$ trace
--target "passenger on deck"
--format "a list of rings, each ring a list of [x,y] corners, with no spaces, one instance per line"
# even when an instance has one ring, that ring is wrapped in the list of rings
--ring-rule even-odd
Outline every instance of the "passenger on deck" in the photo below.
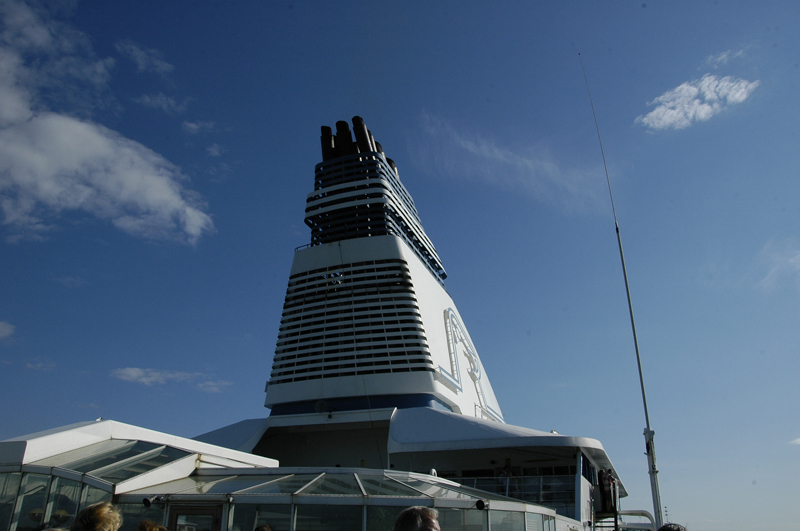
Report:
[[[406,509],[401,512],[396,520],[394,531],[441,531],[438,521],[438,511],[430,507],[414,506]]]
[[[110,503],[106,501],[93,504],[88,506],[80,512],[71,526],[70,531],[117,531],[122,524],[122,517],[120,512]]]

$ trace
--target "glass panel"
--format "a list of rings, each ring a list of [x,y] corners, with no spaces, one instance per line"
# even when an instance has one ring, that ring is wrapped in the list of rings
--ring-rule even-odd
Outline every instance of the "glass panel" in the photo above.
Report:
[[[488,511],[484,510],[470,509],[454,509],[444,508],[439,510],[439,519],[440,527],[442,531],[488,531]]]
[[[43,526],[44,512],[50,478],[49,476],[34,474],[24,474],[19,497],[17,501],[17,507],[16,511],[17,519],[17,531],[33,531]]]
[[[244,475],[242,476],[235,476],[215,483],[207,487],[203,492],[212,493],[234,493],[255,487],[268,482],[274,481],[281,476],[252,476]]]
[[[359,478],[368,495],[375,496],[389,496],[412,497],[419,497],[424,498],[423,494],[397,482],[387,478],[379,476],[366,476],[359,474]]]
[[[7,531],[10,527],[10,523],[17,494],[19,490],[21,475],[20,473],[0,473],[0,531]]]
[[[133,504],[116,504],[115,506],[121,511],[123,518],[123,522],[119,531],[136,531],[139,524],[142,520],[149,520],[154,522],[159,525],[163,525],[164,521],[164,504],[154,504],[147,508],[141,503]]]
[[[291,519],[291,505],[251,505],[238,503],[233,506],[234,515],[232,531],[254,531],[257,527],[268,525],[272,527],[273,531],[290,531]]]
[[[168,528],[172,531],[220,531],[221,521],[222,506],[217,504],[211,505],[204,504],[202,505],[196,505],[178,506],[170,505],[169,512],[169,523]]]
[[[97,443],[74,450],[58,454],[32,463],[33,465],[47,466],[51,467],[56,466],[73,470],[75,469],[65,465],[79,466],[89,460],[92,460],[110,452],[118,451],[122,448],[130,447],[134,445],[136,441],[124,440],[108,440]]]
[[[94,470],[98,470],[104,467],[128,458],[157,448],[158,446],[152,443],[137,441],[128,441],[128,443],[112,451],[100,455],[96,455],[71,463],[67,463],[60,466],[82,473],[88,473]]]
[[[326,505],[296,505],[295,531],[331,531],[358,530],[362,529],[362,506]]]
[[[393,531],[395,522],[399,513],[404,510],[407,506],[387,506],[383,507],[379,506],[367,506],[367,531]]]
[[[93,474],[109,482],[119,482],[152,470],[190,454],[185,451],[170,447],[165,447],[158,452],[138,460],[136,459],[104,470],[100,470],[96,467]],[[125,457],[120,457],[117,461],[136,455],[136,445],[126,452],[132,454]],[[136,443],[139,444],[150,444],[148,443]]]
[[[83,490],[83,499],[80,506],[81,510],[90,505],[104,501],[111,501],[112,497],[111,493],[89,485],[84,485]]]
[[[319,474],[300,474],[298,475],[288,476],[272,482],[257,486],[239,494],[290,494],[295,492],[316,478]]]
[[[48,505],[47,517],[49,521],[48,527],[69,529],[77,513],[80,500],[81,484],[82,483],[62,478],[53,478]]]
[[[186,515],[182,514],[177,516],[175,531],[208,531],[214,528],[214,515],[206,514],[196,514]]]
[[[363,496],[362,492],[355,478],[352,474],[326,474],[321,480],[316,482],[301,493],[304,495],[340,495]]]
[[[228,476],[192,476],[172,481],[150,486],[130,492],[130,494],[139,494],[146,496],[157,494],[173,494],[177,493],[186,494],[200,494],[204,493],[216,482],[224,479]]]
[[[541,514],[531,513],[526,513],[526,525],[527,531],[543,531],[543,518]]]
[[[479,499],[485,497],[485,493],[480,493],[480,496],[470,496],[453,488],[453,487],[430,483],[415,479],[402,479],[401,482],[413,488],[423,492],[426,495],[438,498],[457,498],[466,499],[474,497]]]
[[[492,531],[525,531],[525,522],[524,513],[507,511],[489,510]]]

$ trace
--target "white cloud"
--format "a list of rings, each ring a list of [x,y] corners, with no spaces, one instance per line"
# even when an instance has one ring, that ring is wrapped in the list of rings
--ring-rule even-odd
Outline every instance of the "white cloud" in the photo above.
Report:
[[[705,62],[717,69],[719,65],[723,65],[727,64],[730,59],[743,57],[744,53],[744,50],[732,51],[733,50],[728,50],[714,55],[710,55]]]
[[[222,391],[233,384],[233,382],[209,380],[207,376],[201,373],[192,373],[177,371],[170,371],[145,368],[147,369],[129,367],[127,368],[116,369],[111,372],[111,376],[122,380],[142,384],[148,386],[159,385],[163,385],[169,382],[184,382],[191,383],[196,382],[195,387],[203,392],[218,393]]]
[[[412,140],[412,148],[423,166],[436,169],[437,173],[449,175],[455,178],[479,181],[487,184],[528,194],[538,200],[559,205],[567,210],[579,210],[588,207],[597,208],[603,192],[602,169],[589,170],[565,166],[554,159],[544,147],[532,145],[515,149],[498,145],[495,140],[473,133],[461,132],[444,120],[427,115],[422,115],[422,135]]]
[[[182,125],[183,129],[188,133],[192,134],[196,134],[200,132],[209,132],[215,130],[215,123],[212,121],[198,121],[194,122],[188,121],[184,121]]]
[[[88,284],[88,282],[85,278],[70,276],[56,278],[55,280],[67,288],[78,288]]]
[[[144,48],[130,40],[123,40],[116,43],[116,48],[118,52],[132,60],[136,64],[138,72],[153,72],[161,74],[165,74],[171,72],[175,67],[162,59],[163,55],[160,51],[154,49]]]
[[[205,392],[217,393],[221,392],[225,389],[233,384],[233,382],[223,381],[205,381],[197,384],[197,388]]]
[[[26,369],[33,370],[43,372],[49,372],[53,370],[57,367],[56,363],[49,359],[41,359],[37,358],[31,361],[26,362]]]
[[[181,382],[195,379],[203,375],[199,373],[191,373],[175,371],[166,371],[147,368],[147,369],[129,367],[127,368],[116,369],[111,372],[111,376],[126,381],[140,383],[149,386],[156,384],[165,384],[169,381],[174,381]]]
[[[206,151],[209,156],[216,157],[221,156],[224,150],[219,144],[215,143],[206,148]]]
[[[181,103],[177,103],[175,99],[160,92],[158,94],[150,95],[143,95],[134,99],[134,101],[144,106],[161,110],[169,114],[184,112],[189,102],[188,100],[185,100]]]
[[[15,326],[14,325],[4,321],[0,321],[0,339],[6,338],[12,336],[15,330]]]
[[[791,444],[800,445],[800,438],[790,441],[789,440],[789,444]]]
[[[743,79],[726,76],[721,78],[707,73],[700,79],[686,82],[651,101],[647,105],[657,105],[655,109],[648,114],[637,117],[635,121],[643,124],[652,130],[671,129],[683,129],[698,121],[705,121],[732,105],[744,102],[760,84],[758,80],[751,82]]]
[[[760,277],[756,284],[759,288],[769,292],[787,281],[800,288],[800,248],[795,241],[789,239],[779,242],[771,240],[761,249],[756,261]]]
[[[58,85],[59,79],[77,80],[66,88],[62,104],[93,96],[77,88],[84,85],[103,85],[109,63],[93,60],[84,35],[52,20],[41,20],[35,12],[23,4],[8,1],[0,4],[0,12],[6,25],[0,36],[0,211],[9,242],[25,238],[39,238],[53,229],[60,214],[66,211],[75,211],[111,221],[113,225],[134,236],[194,243],[205,233],[213,230],[213,223],[198,195],[184,186],[188,180],[177,167],[149,148],[95,122],[48,109],[39,89]]]

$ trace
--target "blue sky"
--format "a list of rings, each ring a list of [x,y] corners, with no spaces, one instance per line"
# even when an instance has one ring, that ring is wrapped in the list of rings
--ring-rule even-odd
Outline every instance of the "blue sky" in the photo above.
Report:
[[[800,174],[800,34],[800,10],[791,2],[447,2],[76,2],[33,4],[0,1],[0,396],[3,406],[0,440],[100,416],[191,437],[242,419],[267,416],[263,401],[293,249],[310,241],[302,213],[320,155],[319,128],[359,114],[396,164],[448,273],[447,288],[456,301],[509,423],[602,440],[630,493],[625,508],[650,508],[643,437],[644,418],[611,209],[597,136],[578,54],[583,58],[599,121],[626,254],[665,505],[670,519],[700,530],[800,529],[792,508],[800,485]]]

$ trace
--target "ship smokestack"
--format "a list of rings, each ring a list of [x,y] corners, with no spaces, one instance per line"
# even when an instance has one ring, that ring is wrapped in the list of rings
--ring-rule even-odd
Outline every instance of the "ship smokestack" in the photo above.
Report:
[[[369,133],[364,123],[363,119],[359,116],[355,116],[352,120],[353,124],[353,131],[355,135],[358,148],[360,153],[374,151],[370,143]]]
[[[389,158],[386,159],[386,160],[389,165],[393,170],[395,174],[395,175],[399,177],[399,172],[393,160]]]
[[[350,130],[349,125],[346,121],[336,121],[336,146],[337,156],[351,155],[357,153],[357,145],[354,144]]]
[[[371,147],[371,151],[375,152],[379,150],[376,147],[376,143],[372,134],[368,129],[368,133]]]
[[[331,128],[327,126],[321,126],[321,136],[322,158],[324,162],[335,157],[336,150],[335,141]]]

